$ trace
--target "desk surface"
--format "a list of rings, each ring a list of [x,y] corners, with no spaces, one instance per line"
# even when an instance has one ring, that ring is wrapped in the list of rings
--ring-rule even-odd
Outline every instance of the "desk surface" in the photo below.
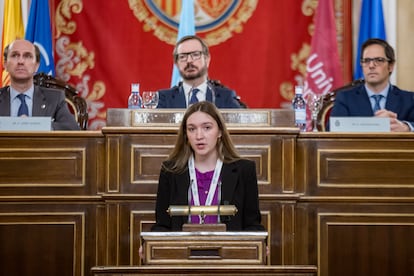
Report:
[[[219,267],[215,266],[205,267],[192,266],[180,267],[139,267],[127,266],[105,267],[93,267],[91,270],[93,275],[107,276],[114,275],[131,275],[188,275],[216,275],[237,276],[252,275],[250,276],[265,275],[298,275],[296,276],[305,275],[316,275],[318,267],[309,265],[297,266],[290,265],[292,266],[251,266],[243,267],[233,266]]]

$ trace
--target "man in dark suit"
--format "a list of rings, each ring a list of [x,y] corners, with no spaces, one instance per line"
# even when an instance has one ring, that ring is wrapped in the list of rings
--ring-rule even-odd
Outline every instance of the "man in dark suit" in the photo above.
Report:
[[[390,77],[395,65],[395,55],[393,49],[385,40],[375,39],[369,39],[362,45],[361,52],[361,63],[365,80],[365,83],[337,93],[332,111],[330,117],[357,116],[367,116],[386,117],[390,118],[391,131],[400,132],[405,132],[414,131],[414,93],[402,90],[395,86],[390,84]]]
[[[4,48],[4,66],[10,77],[10,85],[0,89],[0,116],[42,116],[51,117],[53,130],[80,130],[73,114],[69,110],[65,98],[64,92],[59,90],[41,87],[33,85],[33,76],[39,67],[40,63],[40,53],[39,48],[29,41],[20,39],[17,39]]]
[[[206,100],[214,103],[219,108],[240,108],[241,106],[235,92],[208,80],[208,68],[211,58],[207,44],[200,37],[191,35],[192,36],[186,36],[179,40],[175,46],[173,54],[175,63],[183,80],[179,85],[169,89],[160,90],[158,108],[185,108],[193,103]]]

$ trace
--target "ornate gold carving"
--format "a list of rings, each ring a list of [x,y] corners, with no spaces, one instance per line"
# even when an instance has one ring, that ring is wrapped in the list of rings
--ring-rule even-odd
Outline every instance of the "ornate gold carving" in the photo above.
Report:
[[[233,33],[241,33],[243,30],[243,25],[252,15],[257,5],[258,0],[243,0],[241,3],[235,14],[222,26],[215,30],[206,32],[205,39],[207,43],[211,46],[217,45],[227,40],[232,37]],[[129,5],[135,17],[141,22],[143,22],[143,31],[150,32],[152,31],[157,38],[171,45],[175,44],[177,35],[177,31],[171,27],[169,27],[152,15],[150,11],[145,5],[143,0],[128,0]],[[197,4],[212,17],[217,17],[229,4],[230,0],[211,2],[212,1],[201,0],[197,0]]]
[[[67,51],[73,51],[75,54],[77,62],[75,67],[72,69],[68,68],[67,72],[72,75],[74,76],[81,77],[88,68],[90,69],[94,68],[94,56],[95,58],[94,52],[88,52],[86,48],[84,47],[82,42],[76,42],[78,43],[73,43],[69,44],[66,48]]]
[[[283,98],[287,100],[291,100],[292,99],[294,95],[294,91],[293,84],[290,82],[282,82],[280,86],[280,94]]]
[[[299,71],[299,73],[303,76],[305,76],[306,72],[306,61],[309,55],[310,55],[311,47],[312,46],[307,43],[303,43],[301,49],[300,49],[298,54],[292,54],[291,57],[291,61],[292,61],[291,65],[291,69]]]
[[[208,44],[211,46],[217,45],[227,40],[232,37],[232,33],[241,33],[243,30],[243,24],[247,22],[252,15],[257,5],[258,0],[247,0],[243,1],[241,6],[233,17],[228,20],[227,24],[215,31],[208,33],[205,38]]]
[[[303,83],[306,73],[306,62],[311,50],[311,46],[307,43],[303,43],[301,48],[297,54],[295,53],[294,52],[291,56],[291,68],[293,71],[297,71],[300,73],[295,78],[298,83]],[[280,86],[280,94],[283,98],[287,100],[291,100],[293,98],[294,94],[294,85],[290,82],[283,82]]]
[[[75,22],[70,20],[72,17],[72,13],[79,13],[83,10],[83,5],[82,0],[62,0],[58,5],[56,10],[55,17],[56,30],[57,32],[56,37],[60,37],[62,33],[65,34],[73,34],[75,31],[77,26]]]
[[[222,0],[218,1],[204,0],[197,0],[198,4],[202,7],[204,11],[208,13],[209,16],[214,17],[218,17],[229,4],[233,0]]]
[[[56,52],[60,58],[56,65],[56,75],[67,82],[73,76],[78,77],[81,81],[76,86],[81,96],[85,98],[88,104],[88,113],[90,119],[94,119],[89,126],[90,129],[99,129],[105,125],[106,114],[104,110],[105,104],[102,99],[106,91],[105,85],[103,81],[96,81],[93,85],[92,90],[89,94],[89,88],[88,83],[91,77],[85,72],[89,69],[93,69],[95,65],[95,52],[87,50],[82,41],[76,42],[71,42],[69,37],[61,34],[73,34],[76,30],[77,26],[75,22],[71,21],[72,13],[81,13],[83,9],[83,4],[82,0],[62,0],[59,4],[56,10],[56,18],[55,22],[57,31]]]
[[[317,5],[318,7],[318,1],[320,0],[303,0],[302,7],[302,11],[305,16],[313,16],[316,11]]]

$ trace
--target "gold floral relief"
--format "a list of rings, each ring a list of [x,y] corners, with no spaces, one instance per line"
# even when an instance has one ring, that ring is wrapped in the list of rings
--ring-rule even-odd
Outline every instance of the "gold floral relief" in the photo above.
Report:
[[[306,72],[306,60],[310,54],[311,48],[310,44],[306,43],[303,43],[301,48],[298,53],[293,53],[291,56],[291,67],[292,71],[298,71],[298,75],[295,77],[296,83],[302,83],[305,78]],[[294,83],[287,81],[282,83],[280,86],[280,94],[285,100],[290,101],[294,96]]]
[[[305,16],[313,16],[316,11],[317,5],[318,7],[318,1],[320,0],[304,0],[301,7],[302,11]]]
[[[204,32],[203,37],[205,39],[209,46],[214,46],[226,41],[235,34],[243,32],[243,24],[247,22],[252,15],[257,6],[258,0],[244,0],[240,2],[240,6],[234,14],[223,25],[219,25],[211,30]],[[166,25],[154,15],[152,11],[148,9],[144,0],[128,0],[128,4],[134,15],[138,20],[143,23],[143,30],[147,32],[152,32],[160,40],[167,43],[173,45],[176,43],[177,31],[175,28]],[[199,10],[202,9],[202,14],[206,13],[209,17],[214,18],[221,15],[232,0],[215,1],[207,0],[195,0],[195,16],[196,26],[200,19],[197,15]],[[174,16],[170,10],[166,10],[167,14]]]
[[[77,29],[77,23],[71,19],[74,13],[79,14],[83,11],[83,4],[82,0],[62,0],[58,5],[55,12],[56,38],[56,51],[59,58],[56,67],[56,73],[59,78],[66,81],[70,80],[72,76],[79,78],[79,82],[76,84],[76,88],[80,94],[87,102],[89,119],[94,119],[89,124],[90,129],[98,129],[105,125],[105,120],[106,116],[105,109],[105,104],[103,100],[106,91],[106,87],[104,81],[95,81],[92,85],[92,89],[89,88],[90,84],[90,76],[87,71],[95,67],[95,52],[87,50],[82,41],[72,42],[69,35],[74,34]]]
[[[280,85],[280,94],[284,99],[289,101],[289,100],[293,99],[294,94],[294,90],[292,82],[282,82]]]
[[[58,4],[55,15],[56,32],[56,37],[60,37],[63,34],[73,34],[76,30],[77,25],[75,21],[71,21],[72,13],[76,13],[78,14],[82,11],[83,7],[82,0],[63,0]]]
[[[88,69],[93,69],[95,64],[94,61],[95,56],[94,52],[88,52],[86,48],[84,47],[82,42],[78,42],[76,43],[71,43],[67,45],[66,50],[71,52],[74,53],[74,57],[76,57],[76,59],[72,58],[72,62],[68,63],[71,66],[67,66],[67,70],[64,70],[68,73],[73,76],[76,76],[80,78],[85,72]]]
[[[102,110],[104,106],[103,102],[100,102],[105,94],[106,90],[106,87],[104,82],[102,81],[98,81],[93,84],[92,91],[87,95],[86,99],[88,103],[92,103],[90,106],[89,114],[94,118],[98,118],[105,119],[106,117],[106,112]]]

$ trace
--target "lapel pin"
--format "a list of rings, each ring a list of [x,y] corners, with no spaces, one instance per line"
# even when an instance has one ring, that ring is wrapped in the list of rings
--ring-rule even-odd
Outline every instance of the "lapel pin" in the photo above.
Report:
[[[46,105],[44,103],[42,106],[41,104],[41,109],[45,109],[46,107]]]

